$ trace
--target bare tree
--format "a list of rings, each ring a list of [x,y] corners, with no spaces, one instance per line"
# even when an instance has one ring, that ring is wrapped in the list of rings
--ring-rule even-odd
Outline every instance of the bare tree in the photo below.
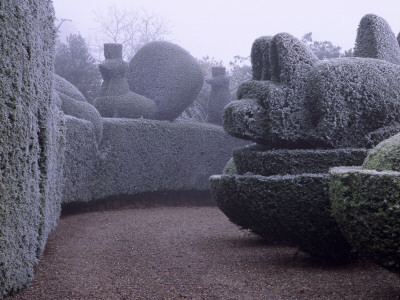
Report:
[[[95,20],[98,24],[96,42],[101,43],[100,47],[102,48],[104,43],[119,43],[123,45],[124,50],[123,55],[124,59],[129,59],[145,44],[151,41],[160,40],[166,40],[170,33],[170,24],[163,17],[143,10],[137,11],[118,8],[115,4],[106,11],[99,10],[95,12]]]

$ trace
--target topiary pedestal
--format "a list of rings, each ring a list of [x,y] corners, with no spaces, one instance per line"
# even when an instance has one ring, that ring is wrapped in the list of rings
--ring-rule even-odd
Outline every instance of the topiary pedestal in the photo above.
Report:
[[[244,228],[250,229],[264,238],[271,242],[294,246],[318,259],[333,262],[343,262],[351,260],[355,255],[351,247],[341,233],[335,220],[331,215],[331,207],[329,197],[329,168],[344,161],[354,165],[360,165],[368,152],[364,149],[306,150],[263,150],[259,145],[234,150],[233,158],[238,174],[228,174],[211,176],[211,187],[213,198],[219,207],[232,222]]]

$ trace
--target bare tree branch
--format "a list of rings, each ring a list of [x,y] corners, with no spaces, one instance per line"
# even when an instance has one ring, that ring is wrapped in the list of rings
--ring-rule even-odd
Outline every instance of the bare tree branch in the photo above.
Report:
[[[109,43],[109,42],[122,44],[124,49],[123,56],[125,59],[129,59],[146,43],[157,40],[165,40],[171,34],[169,23],[163,18],[155,14],[144,11],[139,11],[120,9],[115,5],[113,5],[106,11],[99,10],[95,12],[95,20],[98,24],[97,32],[100,37],[95,40],[103,41],[103,43]]]

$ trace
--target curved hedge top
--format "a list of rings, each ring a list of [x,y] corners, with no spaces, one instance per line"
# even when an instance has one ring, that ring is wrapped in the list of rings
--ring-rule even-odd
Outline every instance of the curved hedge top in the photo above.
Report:
[[[77,101],[87,102],[86,98],[83,95],[75,86],[62,77],[56,74],[54,74],[54,86],[55,90],[59,93],[62,93],[72,98]]]
[[[87,102],[85,98],[79,90],[72,84],[65,79],[55,74],[53,78],[54,84],[54,88],[57,95],[56,99],[61,99],[61,104],[59,108],[66,114],[69,115],[92,122],[94,127],[97,141],[99,144],[102,138],[103,125],[100,113],[94,106]]]
[[[254,42],[251,49],[252,78],[254,80],[271,80],[271,72],[270,57],[269,59],[270,53],[270,45],[272,36],[262,36],[264,37],[257,38]]]
[[[374,58],[388,61],[395,64],[400,64],[400,48],[395,35],[386,21],[380,17],[372,14],[368,14],[362,18],[358,28],[355,48],[354,49],[354,56],[359,57],[363,57]]]
[[[363,164],[363,168],[381,171],[391,170],[392,171],[400,171],[400,134],[397,134],[392,137],[379,143],[375,148],[369,151],[368,155]]]

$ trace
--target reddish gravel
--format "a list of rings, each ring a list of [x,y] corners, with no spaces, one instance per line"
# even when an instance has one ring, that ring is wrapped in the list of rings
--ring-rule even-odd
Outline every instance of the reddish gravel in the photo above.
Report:
[[[166,207],[162,208],[132,209],[84,213],[63,217],[57,229],[50,235],[43,259],[36,268],[34,280],[29,288],[8,299],[185,299],[400,299],[400,278],[379,267],[364,261],[345,266],[322,266],[311,261],[307,255],[301,253],[296,256],[296,249],[265,244],[261,239],[237,228],[215,207]]]

